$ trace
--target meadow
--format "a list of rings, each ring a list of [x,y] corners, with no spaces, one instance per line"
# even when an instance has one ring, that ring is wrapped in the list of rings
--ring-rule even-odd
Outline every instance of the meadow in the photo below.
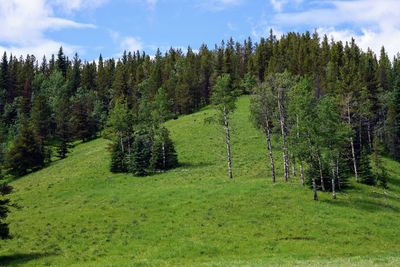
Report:
[[[385,163],[390,175],[389,189],[385,189],[358,184],[352,180],[349,188],[338,194],[338,199],[332,201],[330,193],[319,193],[320,201],[313,201],[311,188],[301,186],[299,177],[292,177],[288,183],[283,182],[282,159],[278,139],[274,140],[278,182],[271,183],[270,173],[264,136],[252,126],[249,117],[249,96],[238,99],[237,109],[233,116],[232,148],[234,180],[228,179],[223,129],[203,121],[214,112],[210,108],[167,122],[167,126],[175,143],[181,167],[167,172],[139,178],[129,174],[113,174],[109,172],[110,155],[107,150],[108,140],[100,139],[77,145],[66,159],[53,162],[49,167],[21,178],[11,183],[15,191],[11,196],[12,201],[20,207],[10,213],[9,222],[13,239],[0,242],[0,265],[20,266],[184,266],[347,266],[400,266],[400,164],[385,158]]]

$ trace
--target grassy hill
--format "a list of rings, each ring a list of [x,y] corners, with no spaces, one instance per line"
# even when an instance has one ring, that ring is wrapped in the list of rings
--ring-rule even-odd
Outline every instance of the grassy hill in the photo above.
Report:
[[[112,174],[108,171],[109,155],[106,149],[108,141],[100,139],[77,146],[67,159],[55,162],[47,168],[24,177],[12,183],[15,189],[11,199],[21,207],[10,214],[11,231],[15,239],[0,242],[0,265],[8,265],[143,266],[197,265],[206,266],[249,266],[284,265],[316,266],[321,265],[344,266],[400,265],[400,165],[390,160],[385,160],[391,176],[389,191],[353,183],[353,188],[338,194],[338,200],[331,200],[330,193],[320,194],[320,202],[313,201],[311,189],[300,187],[299,177],[292,178],[289,183],[283,183],[281,154],[277,142],[275,155],[278,168],[278,183],[272,185],[263,135],[254,129],[249,121],[249,97],[241,97],[238,102],[238,108],[233,121],[232,145],[234,180],[228,180],[227,175],[223,131],[216,126],[204,124],[204,119],[213,112],[209,109],[171,121],[167,125],[175,142],[182,166],[176,170],[143,178],[138,178],[128,174]]]

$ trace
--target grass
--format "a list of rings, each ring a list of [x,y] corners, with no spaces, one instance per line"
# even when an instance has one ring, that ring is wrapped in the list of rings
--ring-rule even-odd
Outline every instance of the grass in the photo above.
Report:
[[[47,168],[12,182],[15,189],[12,200],[21,207],[11,212],[9,220],[14,239],[0,242],[0,265],[55,266],[265,266],[373,266],[377,265],[400,266],[400,229],[398,225],[400,206],[400,164],[389,160],[384,160],[391,176],[388,190],[353,183],[353,188],[339,194],[337,200],[331,200],[330,193],[320,194],[320,202],[313,201],[311,189],[300,187],[299,178],[292,178],[289,183],[283,183],[282,162],[278,143],[275,155],[278,169],[278,183],[272,185],[263,136],[253,128],[249,120],[249,97],[241,97],[238,102],[238,108],[233,117],[232,145],[234,180],[228,180],[223,131],[216,126],[204,124],[204,119],[213,113],[209,108],[167,123],[176,146],[182,166],[176,170],[140,179],[128,174],[112,174],[108,171],[109,155],[106,149],[107,141],[100,139],[76,146],[67,159],[55,162]]]

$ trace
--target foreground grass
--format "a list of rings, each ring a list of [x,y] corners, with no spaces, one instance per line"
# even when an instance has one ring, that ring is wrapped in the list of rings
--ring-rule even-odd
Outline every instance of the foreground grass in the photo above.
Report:
[[[242,97],[238,103],[238,109],[234,116],[232,140],[234,172],[234,180],[227,179],[223,133],[217,126],[204,124],[204,119],[212,114],[208,109],[167,123],[176,144],[182,166],[176,170],[143,178],[139,178],[124,174],[112,174],[108,171],[109,155],[106,150],[107,141],[101,139],[77,146],[67,159],[53,163],[50,167],[22,178],[12,183],[16,190],[11,199],[21,207],[10,214],[11,229],[14,239],[0,242],[0,264],[18,265],[137,266],[199,265],[204,266],[263,266],[267,265],[286,266],[370,266],[377,265],[400,266],[400,229],[398,225],[400,206],[400,164],[386,160],[391,177],[388,190],[354,184],[352,189],[338,195],[338,199],[333,201],[328,193],[320,195],[320,201],[314,203],[310,190],[299,185],[298,178],[293,178],[288,184],[283,182],[281,167],[281,154],[276,153],[279,180],[277,184],[271,184],[263,136],[254,129],[248,119],[248,97]]]

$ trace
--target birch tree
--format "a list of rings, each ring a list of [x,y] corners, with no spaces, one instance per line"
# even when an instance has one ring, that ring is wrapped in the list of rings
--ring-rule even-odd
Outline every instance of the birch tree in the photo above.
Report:
[[[251,116],[254,123],[256,127],[261,129],[265,134],[267,149],[270,161],[271,175],[272,181],[275,182],[276,181],[275,166],[273,155],[271,135],[273,124],[273,118],[276,112],[275,98],[272,92],[272,88],[267,83],[263,83],[258,85],[255,89],[254,95],[251,100]]]
[[[330,170],[332,198],[336,200],[336,184],[340,184],[339,177],[339,173],[337,172],[339,159],[338,159],[341,149],[346,143],[351,134],[350,130],[345,123],[341,121],[340,113],[335,99],[330,96],[325,96],[320,101],[318,105],[317,113],[319,129],[319,136],[320,136],[323,149],[323,154]]]
[[[283,161],[284,165],[284,178],[287,182],[289,178],[289,156],[287,138],[288,133],[287,130],[287,125],[286,121],[287,117],[287,95],[290,90],[294,84],[294,79],[288,72],[284,72],[284,73],[272,75],[269,78],[269,82],[276,96],[276,100],[278,109],[279,117],[279,122],[281,130],[282,140]]]
[[[312,155],[312,151],[310,146],[313,129],[313,124],[315,113],[314,109],[316,105],[316,100],[312,93],[311,83],[308,79],[304,79],[295,85],[289,94],[288,113],[289,121],[292,126],[292,130],[289,138],[292,145],[291,149],[293,156],[299,161],[300,174],[300,178],[303,186],[305,184],[304,169],[303,163],[306,161],[308,156]],[[315,192],[316,190],[316,184],[315,177],[313,177],[315,186]]]
[[[229,74],[223,74],[217,78],[212,94],[211,101],[214,107],[217,112],[215,120],[216,119],[220,125],[222,125],[225,131],[225,139],[227,150],[227,156],[228,174],[229,178],[233,179],[232,168],[231,148],[231,144],[230,137],[231,139],[230,128],[230,115],[236,108],[235,104],[237,97],[236,91],[232,89],[231,83],[231,79]]]

